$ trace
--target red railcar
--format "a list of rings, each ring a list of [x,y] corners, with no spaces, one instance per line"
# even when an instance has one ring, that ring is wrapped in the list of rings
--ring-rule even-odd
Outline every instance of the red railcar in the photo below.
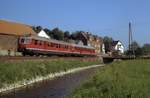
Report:
[[[96,56],[95,49],[93,47],[83,46],[75,44],[73,44],[61,41],[50,39],[43,38],[39,37],[31,36],[33,37],[21,37],[19,38],[18,51],[23,53],[23,55],[32,55],[30,56],[35,55],[60,55],[67,56],[65,55],[76,56]]]

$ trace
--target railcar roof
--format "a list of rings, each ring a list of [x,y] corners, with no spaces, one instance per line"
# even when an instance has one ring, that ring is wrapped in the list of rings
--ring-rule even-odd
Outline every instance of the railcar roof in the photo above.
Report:
[[[60,41],[58,40],[45,38],[36,36],[31,36],[27,38],[32,38],[38,40],[46,41],[60,44],[70,45],[82,48],[94,49],[94,47],[87,46],[81,45],[71,43],[63,42],[65,41]]]

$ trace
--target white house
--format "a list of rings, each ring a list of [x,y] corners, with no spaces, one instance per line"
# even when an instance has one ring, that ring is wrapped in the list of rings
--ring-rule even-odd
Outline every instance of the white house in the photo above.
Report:
[[[103,42],[102,47],[102,54],[105,54],[105,46]]]
[[[39,38],[40,37],[48,38],[49,40],[50,36],[48,36],[44,30],[41,30],[38,34]]]
[[[112,45],[112,49],[117,51],[123,54],[125,49],[125,48],[122,43],[118,40],[119,41],[113,41]]]

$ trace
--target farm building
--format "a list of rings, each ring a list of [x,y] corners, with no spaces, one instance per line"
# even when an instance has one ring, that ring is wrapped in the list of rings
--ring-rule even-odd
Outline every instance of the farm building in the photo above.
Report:
[[[14,22],[4,21],[6,20],[0,20],[0,55],[16,55],[18,42],[18,37],[23,36],[25,36],[36,35],[36,34],[33,30],[31,26],[27,25]]]

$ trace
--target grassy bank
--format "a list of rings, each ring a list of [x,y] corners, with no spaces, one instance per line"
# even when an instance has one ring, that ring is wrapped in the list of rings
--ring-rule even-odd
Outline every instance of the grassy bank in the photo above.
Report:
[[[61,71],[65,71],[72,68],[81,67],[85,66],[98,64],[100,63],[99,61],[95,61],[91,62],[79,60],[66,60],[62,59],[60,60],[42,60],[36,61],[38,60],[26,61],[0,61],[0,88],[4,87],[7,84],[11,84],[15,83],[19,81],[25,80],[29,80],[37,77],[38,76],[45,76],[51,73],[59,72]]]
[[[73,93],[70,98],[149,98],[150,94],[150,60],[130,60],[132,61],[127,61],[115,62],[99,70],[95,76],[85,83],[82,84],[81,87],[76,89]]]

